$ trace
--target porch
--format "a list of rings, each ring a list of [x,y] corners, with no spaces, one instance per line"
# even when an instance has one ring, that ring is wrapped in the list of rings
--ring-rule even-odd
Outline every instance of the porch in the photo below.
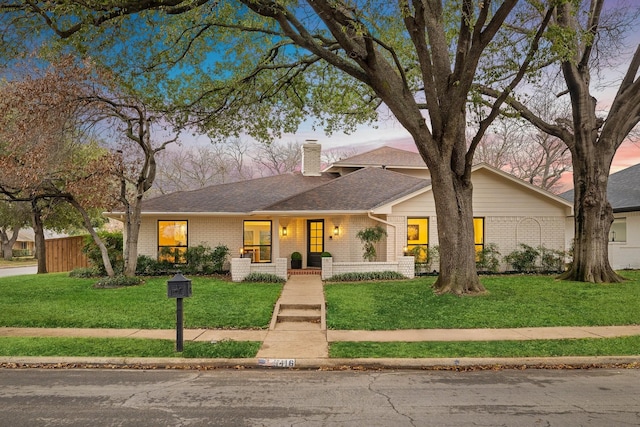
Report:
[[[272,274],[286,280],[292,275],[320,275],[322,280],[326,280],[337,274],[370,272],[393,271],[397,272],[408,278],[415,278],[415,265],[413,256],[401,256],[397,261],[383,262],[334,262],[332,257],[326,257],[322,258],[322,268],[288,269],[288,260],[285,258],[278,258],[272,263],[252,263],[250,258],[233,258],[231,261],[231,271],[232,281],[237,282],[243,281],[249,274],[256,273],[261,273]]]

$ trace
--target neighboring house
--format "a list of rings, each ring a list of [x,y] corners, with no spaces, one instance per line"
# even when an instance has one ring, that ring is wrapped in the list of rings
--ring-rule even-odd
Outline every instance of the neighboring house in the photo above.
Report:
[[[33,256],[35,252],[35,236],[33,228],[27,228],[19,230],[17,240],[12,249],[17,256]],[[66,234],[62,234],[54,232],[49,230],[45,230],[44,233],[45,235],[45,239],[53,239],[67,236]]]
[[[617,270],[626,269],[640,269],[640,163],[610,175],[607,190],[607,198],[613,209],[614,217],[609,236],[609,260],[612,268]],[[574,231],[573,219],[567,226],[567,233],[569,240],[573,239]],[[560,195],[568,200],[573,201],[573,189]]]
[[[332,256],[333,274],[351,269],[388,269],[393,262],[401,272],[408,260],[411,264],[409,275],[413,275],[413,257],[404,257],[404,251],[414,245],[430,246],[438,244],[437,221],[428,170],[417,153],[385,147],[342,160],[322,171],[320,164],[320,144],[306,142],[303,146],[302,172],[211,186],[198,190],[173,193],[144,201],[138,249],[141,255],[156,257],[163,248],[169,248],[179,255],[188,247],[204,244],[214,247],[221,244],[229,247],[234,258],[241,259],[246,269],[272,266],[279,272],[286,271],[293,251],[303,253],[303,268],[322,267],[321,252],[328,251]],[[474,205],[476,244],[479,249],[489,243],[497,244],[503,256],[517,248],[520,243],[565,251],[565,219],[573,214],[570,202],[484,164],[473,167]],[[377,247],[379,263],[362,263],[362,244],[355,236],[361,229],[381,225],[389,234]],[[108,216],[118,219],[122,213],[114,212]]]

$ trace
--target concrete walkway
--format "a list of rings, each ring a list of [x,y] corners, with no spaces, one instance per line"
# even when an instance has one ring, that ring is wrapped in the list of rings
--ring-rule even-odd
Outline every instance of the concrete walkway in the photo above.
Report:
[[[341,341],[404,342],[435,341],[470,341],[605,338],[640,335],[640,325],[589,327],[563,327],[500,329],[434,329],[381,331],[327,330],[325,305],[322,281],[318,275],[291,276],[284,286],[281,296],[276,305],[269,330],[225,330],[191,329],[184,330],[184,340],[213,342],[227,339],[239,341],[259,341],[263,343],[256,357],[260,359],[327,359],[329,343]],[[176,329],[166,330],[54,328],[24,328],[0,327],[0,336],[41,337],[97,337],[114,338],[119,337],[157,339],[176,339]]]

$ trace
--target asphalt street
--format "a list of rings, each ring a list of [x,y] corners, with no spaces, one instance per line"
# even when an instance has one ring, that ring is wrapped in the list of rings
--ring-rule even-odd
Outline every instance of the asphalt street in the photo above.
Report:
[[[29,266],[27,267],[16,267],[0,268],[0,277],[5,277],[21,275],[36,274],[37,272],[37,266]]]
[[[640,369],[544,370],[540,369],[460,372],[452,371],[367,371],[307,371],[264,369],[193,371],[167,370],[124,370],[2,369],[0,373],[0,407],[2,411],[0,426],[320,426],[563,426],[640,426]]]

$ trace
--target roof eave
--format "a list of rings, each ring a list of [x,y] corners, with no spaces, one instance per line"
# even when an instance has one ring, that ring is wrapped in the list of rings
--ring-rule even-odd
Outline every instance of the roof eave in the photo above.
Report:
[[[365,214],[370,211],[366,209],[363,210],[359,209],[360,210],[277,210],[255,211],[249,214],[253,215],[266,215],[289,216],[295,215],[298,216],[307,216],[338,215],[354,215]]]
[[[628,206],[630,207],[613,208],[613,213],[622,213],[631,212],[640,211],[640,206]]]

